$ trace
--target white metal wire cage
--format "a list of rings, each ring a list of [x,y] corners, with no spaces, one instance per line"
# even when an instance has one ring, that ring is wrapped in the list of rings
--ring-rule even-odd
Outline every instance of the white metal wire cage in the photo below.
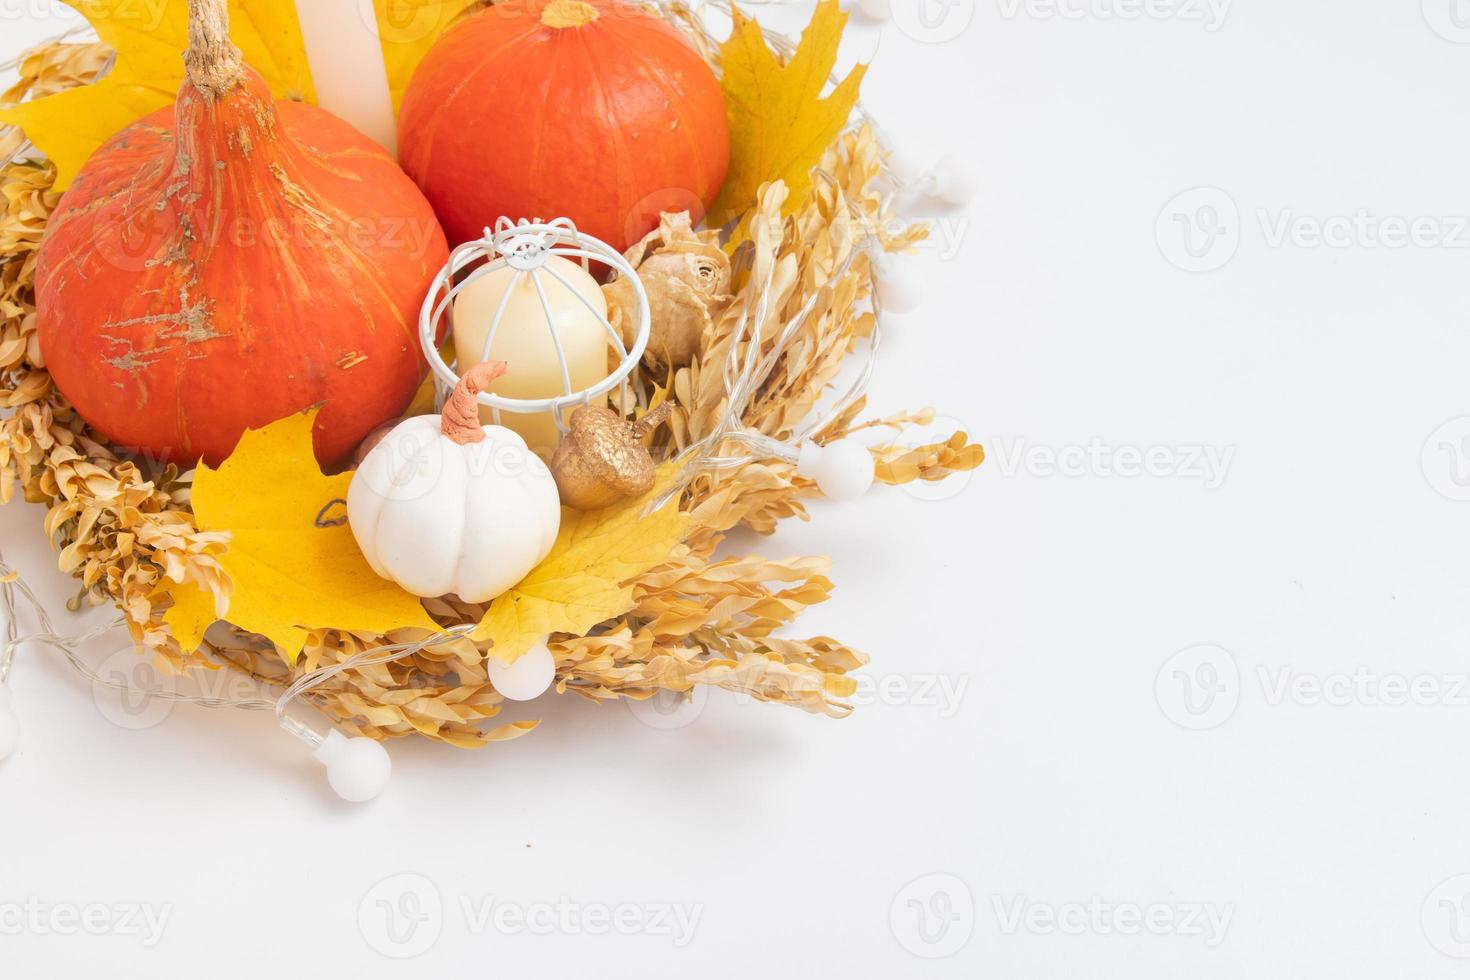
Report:
[[[619,252],[605,242],[578,231],[570,219],[515,221],[501,217],[482,239],[458,246],[434,281],[420,312],[419,341],[435,379],[436,406],[440,408],[459,381],[458,365],[447,362],[441,352],[439,327],[447,316],[452,336],[455,299],[471,284],[504,268],[515,270],[511,282],[501,298],[483,342],[481,360],[487,359],[513,293],[527,277],[534,287],[561,366],[564,390],[561,395],[536,399],[512,398],[487,392],[478,394],[480,404],[491,409],[493,422],[500,425],[502,412],[531,415],[550,413],[559,433],[566,433],[569,411],[604,397],[621,385],[627,388],[626,406],[640,400],[630,380],[647,347],[651,328],[648,297],[636,270]],[[574,390],[569,367],[546,291],[547,278],[565,288],[603,325],[621,361],[599,384]],[[633,344],[628,346],[619,330],[563,276],[547,263],[553,255],[576,261],[589,273],[594,262],[614,271],[630,283],[635,298]]]

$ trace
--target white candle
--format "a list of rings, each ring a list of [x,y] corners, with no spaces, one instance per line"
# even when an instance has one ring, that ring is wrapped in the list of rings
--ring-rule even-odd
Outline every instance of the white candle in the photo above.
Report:
[[[318,104],[346,121],[381,145],[397,158],[396,122],[383,54],[372,0],[296,0],[296,10]]]
[[[505,361],[508,372],[489,387],[490,392],[509,398],[538,399],[565,396],[569,380],[572,393],[589,389],[608,377],[610,338],[604,323],[607,313],[606,300],[597,282],[580,265],[553,254],[545,267],[522,275],[513,291],[509,290],[517,272],[504,266],[467,285],[456,298],[453,317],[457,364],[460,373],[485,360]],[[525,414],[502,411],[499,423],[519,433],[532,450],[548,458],[560,441],[552,413]],[[505,304],[487,352],[486,341],[503,299]],[[545,308],[531,278],[536,275],[547,300]],[[482,421],[491,422],[491,410],[482,406]],[[558,340],[567,365],[565,375],[557,347]],[[551,275],[552,270],[573,288],[564,285]],[[567,409],[563,417],[567,420],[575,409]]]

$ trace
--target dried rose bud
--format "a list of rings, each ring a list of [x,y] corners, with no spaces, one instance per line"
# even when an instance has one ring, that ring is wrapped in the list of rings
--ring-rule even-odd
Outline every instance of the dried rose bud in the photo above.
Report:
[[[676,368],[686,366],[701,352],[714,315],[730,302],[731,272],[729,257],[714,242],[691,231],[687,214],[666,215],[660,229],[629,250],[626,256],[635,267],[648,297],[651,328],[645,363]],[[625,278],[617,278],[603,288],[609,304],[610,320],[628,345],[633,343],[635,296],[631,283]]]

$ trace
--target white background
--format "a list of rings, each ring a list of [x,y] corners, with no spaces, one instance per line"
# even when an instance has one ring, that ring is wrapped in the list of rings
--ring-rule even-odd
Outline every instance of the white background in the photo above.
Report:
[[[935,8],[939,33],[855,24],[846,59],[875,57],[866,102],[895,138],[929,156],[951,150],[971,161],[983,185],[969,212],[933,212],[950,244],[919,261],[928,301],[891,331],[873,395],[879,411],[935,404],[986,442],[990,462],[934,500],[891,489],[749,544],[771,555],[830,553],[838,595],[803,621],[804,635],[836,634],[873,654],[866,704],[840,723],[717,695],[686,728],[659,731],[622,706],[540,703],[511,714],[546,719],[531,737],[478,753],[398,742],[391,791],[368,808],[338,804],[299,745],[261,715],[183,707],[142,731],[118,726],[85,684],[40,649],[26,648],[11,680],[26,742],[0,777],[0,949],[6,976],[388,977],[403,968],[386,956],[425,948],[411,975],[1116,978],[1463,976],[1470,947],[1467,744],[1470,516],[1470,386],[1466,386],[1470,189],[1470,12],[1437,0],[1238,0],[1216,17],[1195,0],[957,0]],[[58,610],[74,584],[56,573],[34,507],[0,510],[4,550]],[[101,936],[40,933],[92,904],[168,916],[158,941],[117,924]],[[689,942],[660,922],[634,935],[594,934],[597,912],[624,906],[699,914]],[[0,0],[8,50],[56,32],[61,19],[39,0]],[[595,917],[516,932],[508,915],[561,905]],[[1132,475],[1128,452],[1155,449],[1151,473]],[[763,13],[776,24],[800,24],[804,8]]]

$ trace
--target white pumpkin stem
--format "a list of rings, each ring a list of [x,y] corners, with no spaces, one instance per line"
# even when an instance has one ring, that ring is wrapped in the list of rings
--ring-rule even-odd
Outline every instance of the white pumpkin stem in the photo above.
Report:
[[[228,0],[189,0],[188,27],[189,45],[184,57],[188,80],[200,91],[210,96],[220,96],[237,86],[244,76],[242,51],[230,40]]]
[[[499,361],[486,361],[472,368],[464,374],[446,402],[441,417],[441,430],[444,436],[459,445],[468,445],[484,441],[485,435],[480,420],[478,395],[507,371],[507,363]]]

